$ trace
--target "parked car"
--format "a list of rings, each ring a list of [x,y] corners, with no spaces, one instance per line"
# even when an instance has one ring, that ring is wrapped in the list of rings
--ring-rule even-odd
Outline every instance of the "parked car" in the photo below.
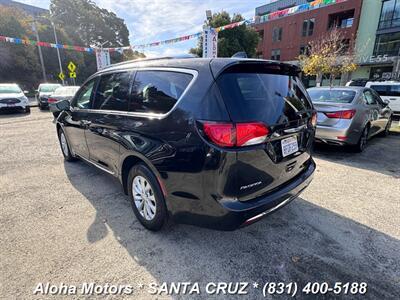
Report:
[[[385,100],[389,101],[389,105],[390,107],[396,115],[400,115],[400,82],[396,81],[369,81],[371,82],[367,82],[366,87],[368,87],[376,91],[380,96],[383,100]]]
[[[25,94],[29,92],[26,91],[24,93],[18,85],[19,84],[11,83],[13,84],[6,83],[2,83],[4,84],[0,84],[0,110],[20,110],[29,113],[30,111],[29,101]]]
[[[298,196],[310,183],[315,167],[310,151],[314,139],[316,115],[306,91],[298,77],[299,69],[292,65],[269,61],[234,58],[200,59],[157,59],[118,64],[99,71],[86,81],[71,102],[61,101],[54,104],[61,113],[56,122],[60,144],[65,160],[70,161],[80,158],[106,172],[119,178],[126,194],[130,197],[134,213],[142,224],[150,230],[159,230],[169,217],[178,222],[228,230],[252,223],[283,206]]]
[[[80,87],[78,86],[63,86],[58,88],[49,96],[48,101],[49,109],[54,112],[53,113],[54,117],[58,117],[59,112],[55,111],[53,111],[54,109],[54,103],[62,100],[66,100],[70,101],[73,97]]]
[[[325,87],[307,89],[315,108],[318,112],[316,138],[317,140],[328,144],[343,145],[350,145],[360,152],[364,150],[370,137],[380,133],[384,135],[388,135],[391,125],[392,119],[392,111],[388,105],[388,101],[382,100],[376,92],[370,88],[360,87],[337,87],[333,88]]]
[[[346,86],[357,86],[364,87],[369,80],[368,78],[357,78],[353,79],[346,83]]]
[[[48,99],[51,94],[58,88],[62,86],[61,84],[44,83],[40,84],[36,92],[36,98],[38,105],[39,109],[42,110],[46,108],[48,108]]]

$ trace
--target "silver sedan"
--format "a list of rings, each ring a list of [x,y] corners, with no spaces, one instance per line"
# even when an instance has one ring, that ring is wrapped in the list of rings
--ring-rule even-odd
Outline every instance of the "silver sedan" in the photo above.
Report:
[[[332,88],[326,87],[320,87],[318,88],[309,88],[308,92],[318,113],[316,136],[316,140],[327,144],[344,145],[350,145],[360,152],[364,150],[370,137],[380,133],[384,135],[388,134],[391,126],[392,116],[392,112],[388,105],[388,102],[381,99],[379,95],[373,90],[365,87],[336,87]]]

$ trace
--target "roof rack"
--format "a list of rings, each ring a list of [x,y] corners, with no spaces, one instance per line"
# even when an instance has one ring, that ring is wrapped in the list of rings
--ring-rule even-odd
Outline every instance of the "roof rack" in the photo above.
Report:
[[[181,55],[173,56],[157,57],[140,59],[136,59],[113,64],[107,66],[102,69],[102,70],[117,66],[119,66],[133,63],[138,62],[154,61],[158,60],[169,59],[179,59],[194,58],[198,58],[198,56],[197,55],[189,54],[183,54]]]

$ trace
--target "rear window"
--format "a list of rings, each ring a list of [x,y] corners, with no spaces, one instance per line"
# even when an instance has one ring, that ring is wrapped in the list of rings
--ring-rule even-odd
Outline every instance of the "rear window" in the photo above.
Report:
[[[40,92],[54,92],[57,88],[61,87],[61,85],[55,84],[51,84],[49,85],[41,85],[39,89]]]
[[[132,99],[130,105],[130,111],[149,113],[166,113],[171,110],[188,86],[193,77],[191,74],[168,71],[138,71],[135,77],[135,82],[132,95]]]
[[[79,87],[60,87],[55,90],[54,95],[60,95],[73,96],[79,89]]]
[[[356,93],[355,91],[347,90],[343,90],[315,89],[309,89],[308,92],[313,102],[319,102],[340,103],[351,103],[355,97]]]
[[[221,75],[217,81],[223,98],[233,121],[238,122],[262,121],[270,125],[302,118],[303,113],[311,109],[313,105],[307,100],[306,92],[300,81],[296,76],[290,75],[246,72],[248,73],[226,73]]]
[[[373,89],[381,96],[389,96],[400,97],[400,85],[372,85],[369,87]]]

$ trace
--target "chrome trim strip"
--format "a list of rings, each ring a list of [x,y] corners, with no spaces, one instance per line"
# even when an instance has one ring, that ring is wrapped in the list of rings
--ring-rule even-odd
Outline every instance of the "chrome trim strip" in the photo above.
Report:
[[[197,79],[198,75],[198,71],[190,69],[177,68],[173,68],[169,67],[168,68],[158,67],[145,67],[141,68],[139,67],[137,68],[132,68],[136,71],[156,71],[173,72],[184,73],[192,75],[193,77],[183,93],[171,109],[165,114],[149,113],[132,112],[109,110],[87,109],[82,109],[75,107],[71,107],[71,111],[75,111],[92,113],[96,113],[117,115],[138,117],[153,118],[158,119],[162,119],[168,116],[174,110],[190,89]],[[114,70],[117,71],[122,71],[123,67],[117,69],[109,70],[111,74]]]
[[[245,223],[253,222],[254,221],[276,210],[283,206],[295,198],[296,197],[290,196],[289,197],[277,205],[261,213],[246,220]]]
[[[293,133],[298,132],[307,127],[306,125],[301,125],[301,126],[294,128],[283,130],[285,133]]]
[[[108,174],[115,175],[115,173],[96,163],[83,157],[78,154],[75,155],[87,162],[93,165],[103,171],[107,172]]]

